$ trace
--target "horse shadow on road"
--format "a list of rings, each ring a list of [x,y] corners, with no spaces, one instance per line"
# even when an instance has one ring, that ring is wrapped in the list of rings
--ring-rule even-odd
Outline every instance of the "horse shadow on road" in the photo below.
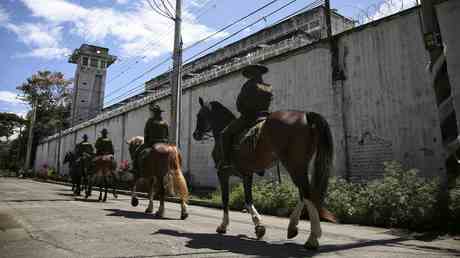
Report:
[[[445,255],[460,256],[460,252],[457,250],[441,248],[435,248],[426,246],[403,243],[409,239],[399,237],[395,238],[378,240],[360,240],[352,243],[340,244],[328,244],[320,245],[319,250],[315,251],[305,249],[303,245],[292,242],[286,242],[280,243],[268,242],[261,240],[256,240],[243,235],[231,236],[233,235],[221,235],[214,233],[197,233],[181,232],[174,230],[161,229],[151,235],[162,234],[176,237],[189,238],[185,246],[194,249],[209,249],[244,255],[254,256],[266,258],[291,257],[310,257],[324,253],[337,252],[368,247],[379,246],[384,246],[388,248],[394,248],[391,252],[404,254],[408,249],[424,251],[430,251]],[[401,251],[400,247],[406,249]]]
[[[141,211],[132,211],[128,210],[112,209],[103,209],[112,213],[105,215],[108,216],[114,216],[123,217],[131,219],[145,219],[164,220],[181,220],[178,218],[158,217],[153,214],[149,214]]]
[[[266,242],[262,240],[257,240],[244,235],[239,235],[235,236],[231,235],[221,235],[214,233],[196,233],[180,232],[173,230],[161,229],[151,235],[162,234],[177,237],[181,237],[191,239],[186,242],[186,247],[194,249],[208,249],[253,256],[270,258],[289,257],[308,257],[313,255],[317,252],[307,250],[301,245],[294,243],[275,244]]]

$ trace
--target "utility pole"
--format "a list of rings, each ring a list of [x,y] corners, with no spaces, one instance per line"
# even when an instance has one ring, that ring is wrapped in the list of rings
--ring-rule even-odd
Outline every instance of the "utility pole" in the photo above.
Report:
[[[182,78],[181,74],[182,62],[182,48],[181,25],[181,8],[182,0],[176,0],[176,4],[175,25],[174,48],[173,53],[173,69],[171,77],[171,127],[172,131],[171,138],[171,142],[180,148],[180,121],[182,89],[181,86]]]
[[[29,168],[31,160],[31,156],[33,140],[33,131],[36,118],[37,109],[38,101],[38,97],[35,97],[33,104],[33,111],[30,126],[28,134],[27,148],[25,165],[24,166],[26,174],[27,172],[27,171]]]

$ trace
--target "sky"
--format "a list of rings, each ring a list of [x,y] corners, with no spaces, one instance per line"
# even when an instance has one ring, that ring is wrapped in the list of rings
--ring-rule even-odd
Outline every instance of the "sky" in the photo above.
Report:
[[[68,62],[68,55],[82,44],[91,44],[109,48],[110,54],[117,56],[117,61],[108,68],[105,95],[105,106],[111,105],[133,94],[141,93],[144,82],[170,69],[174,29],[173,21],[154,12],[146,0],[0,0],[0,72],[0,112],[10,112],[23,115],[31,108],[16,98],[18,92],[15,88],[20,85],[29,77],[40,70],[62,72],[68,80],[74,77],[75,65]],[[223,31],[218,30],[274,0],[183,0],[183,19],[182,34],[184,47],[190,46],[195,42],[209,35],[214,34],[212,38],[183,51],[185,61],[240,29],[241,32],[211,49],[207,52],[217,49],[275,23],[285,17],[315,1],[313,0],[279,0],[246,19]],[[343,15],[364,22],[382,17],[414,5],[415,0],[331,0],[331,8],[335,8]],[[267,15],[286,5],[287,6],[269,16]],[[173,6],[176,0],[169,0]],[[161,65],[163,60],[169,60]]]

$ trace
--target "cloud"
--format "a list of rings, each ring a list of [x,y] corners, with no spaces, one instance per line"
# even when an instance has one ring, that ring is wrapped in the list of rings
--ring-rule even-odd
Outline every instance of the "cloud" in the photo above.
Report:
[[[379,19],[396,13],[414,6],[417,5],[417,0],[387,0],[382,3],[374,8],[375,10],[369,17],[367,22]],[[367,10],[371,10],[371,7],[370,9]]]
[[[9,91],[0,91],[0,101],[9,103],[10,104],[24,104],[26,103],[17,98],[17,94],[13,92]]]
[[[5,27],[16,34],[19,40],[21,41],[31,48],[31,52],[18,54],[19,57],[38,57],[48,59],[60,59],[66,57],[66,55],[70,54],[70,50],[59,45],[62,39],[62,34],[63,26],[52,26],[47,24],[35,23],[27,23],[16,25],[8,22]]]
[[[9,15],[0,5],[0,23],[4,23],[8,21],[9,19]]]
[[[75,34],[83,38],[87,41],[103,44],[105,40],[110,40],[115,42],[119,47],[121,52],[120,54],[125,57],[146,56],[148,60],[171,50],[173,39],[173,22],[169,19],[156,14],[151,10],[146,1],[134,2],[130,7],[123,11],[112,8],[102,7],[96,7],[86,8],[65,0],[22,0],[26,7],[31,10],[33,16],[38,17],[62,30],[62,26],[69,26],[68,32]],[[214,30],[197,22],[192,14],[184,10],[183,17],[183,36],[184,44],[187,45],[215,31]],[[192,4],[196,5],[206,3],[206,0],[194,0]],[[218,37],[226,36],[224,33],[220,33]]]

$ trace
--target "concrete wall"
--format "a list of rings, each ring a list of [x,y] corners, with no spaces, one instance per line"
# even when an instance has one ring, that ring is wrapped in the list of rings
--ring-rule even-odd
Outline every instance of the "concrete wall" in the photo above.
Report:
[[[411,12],[406,15],[378,23],[376,26],[368,26],[361,30],[343,35],[339,40],[341,65],[345,72],[346,79],[343,83],[344,99],[345,129],[347,133],[348,150],[350,165],[349,170],[353,178],[367,178],[376,176],[381,172],[383,160],[396,159],[411,167],[422,168],[424,175],[436,175],[444,171],[443,161],[442,141],[440,133],[438,115],[435,99],[434,91],[431,87],[429,75],[425,68],[429,58],[424,46],[421,31],[419,27],[419,18],[416,12]]]
[[[300,41],[288,41],[274,47],[261,50],[238,63],[218,70],[212,70],[200,77],[184,82],[184,92],[181,123],[181,150],[184,156],[184,171],[191,172],[193,186],[216,186],[217,178],[210,154],[213,144],[213,139],[200,142],[194,141],[191,136],[196,124],[196,115],[199,109],[198,97],[202,97],[206,100],[217,100],[235,112],[235,98],[244,80],[239,71],[247,63],[263,62],[271,71],[263,78],[274,87],[274,98],[272,110],[295,109],[317,112],[324,115],[332,128],[335,146],[335,175],[348,176],[353,179],[372,178],[382,175],[382,161],[399,160],[408,166],[420,169],[425,176],[444,175],[443,151],[434,94],[425,68],[428,58],[424,49],[416,9],[412,9],[402,13],[338,35],[339,64],[345,75],[346,80],[331,82],[331,58],[327,42],[307,43]],[[107,127],[114,143],[117,161],[129,158],[125,140],[137,135],[143,135],[143,128],[148,115],[147,103],[157,102],[165,111],[165,118],[169,119],[169,101],[168,90],[105,113],[75,128],[78,139],[86,132],[93,142],[95,132]],[[38,149],[36,168],[47,161],[42,154],[48,146],[48,142],[56,141],[56,137],[50,137]],[[73,131],[65,131],[65,150],[71,148]]]
[[[439,4],[436,9],[444,47],[448,72],[451,86],[454,105],[456,111],[458,128],[460,128],[460,56],[460,26],[458,26],[460,21],[460,2],[451,0]]]

